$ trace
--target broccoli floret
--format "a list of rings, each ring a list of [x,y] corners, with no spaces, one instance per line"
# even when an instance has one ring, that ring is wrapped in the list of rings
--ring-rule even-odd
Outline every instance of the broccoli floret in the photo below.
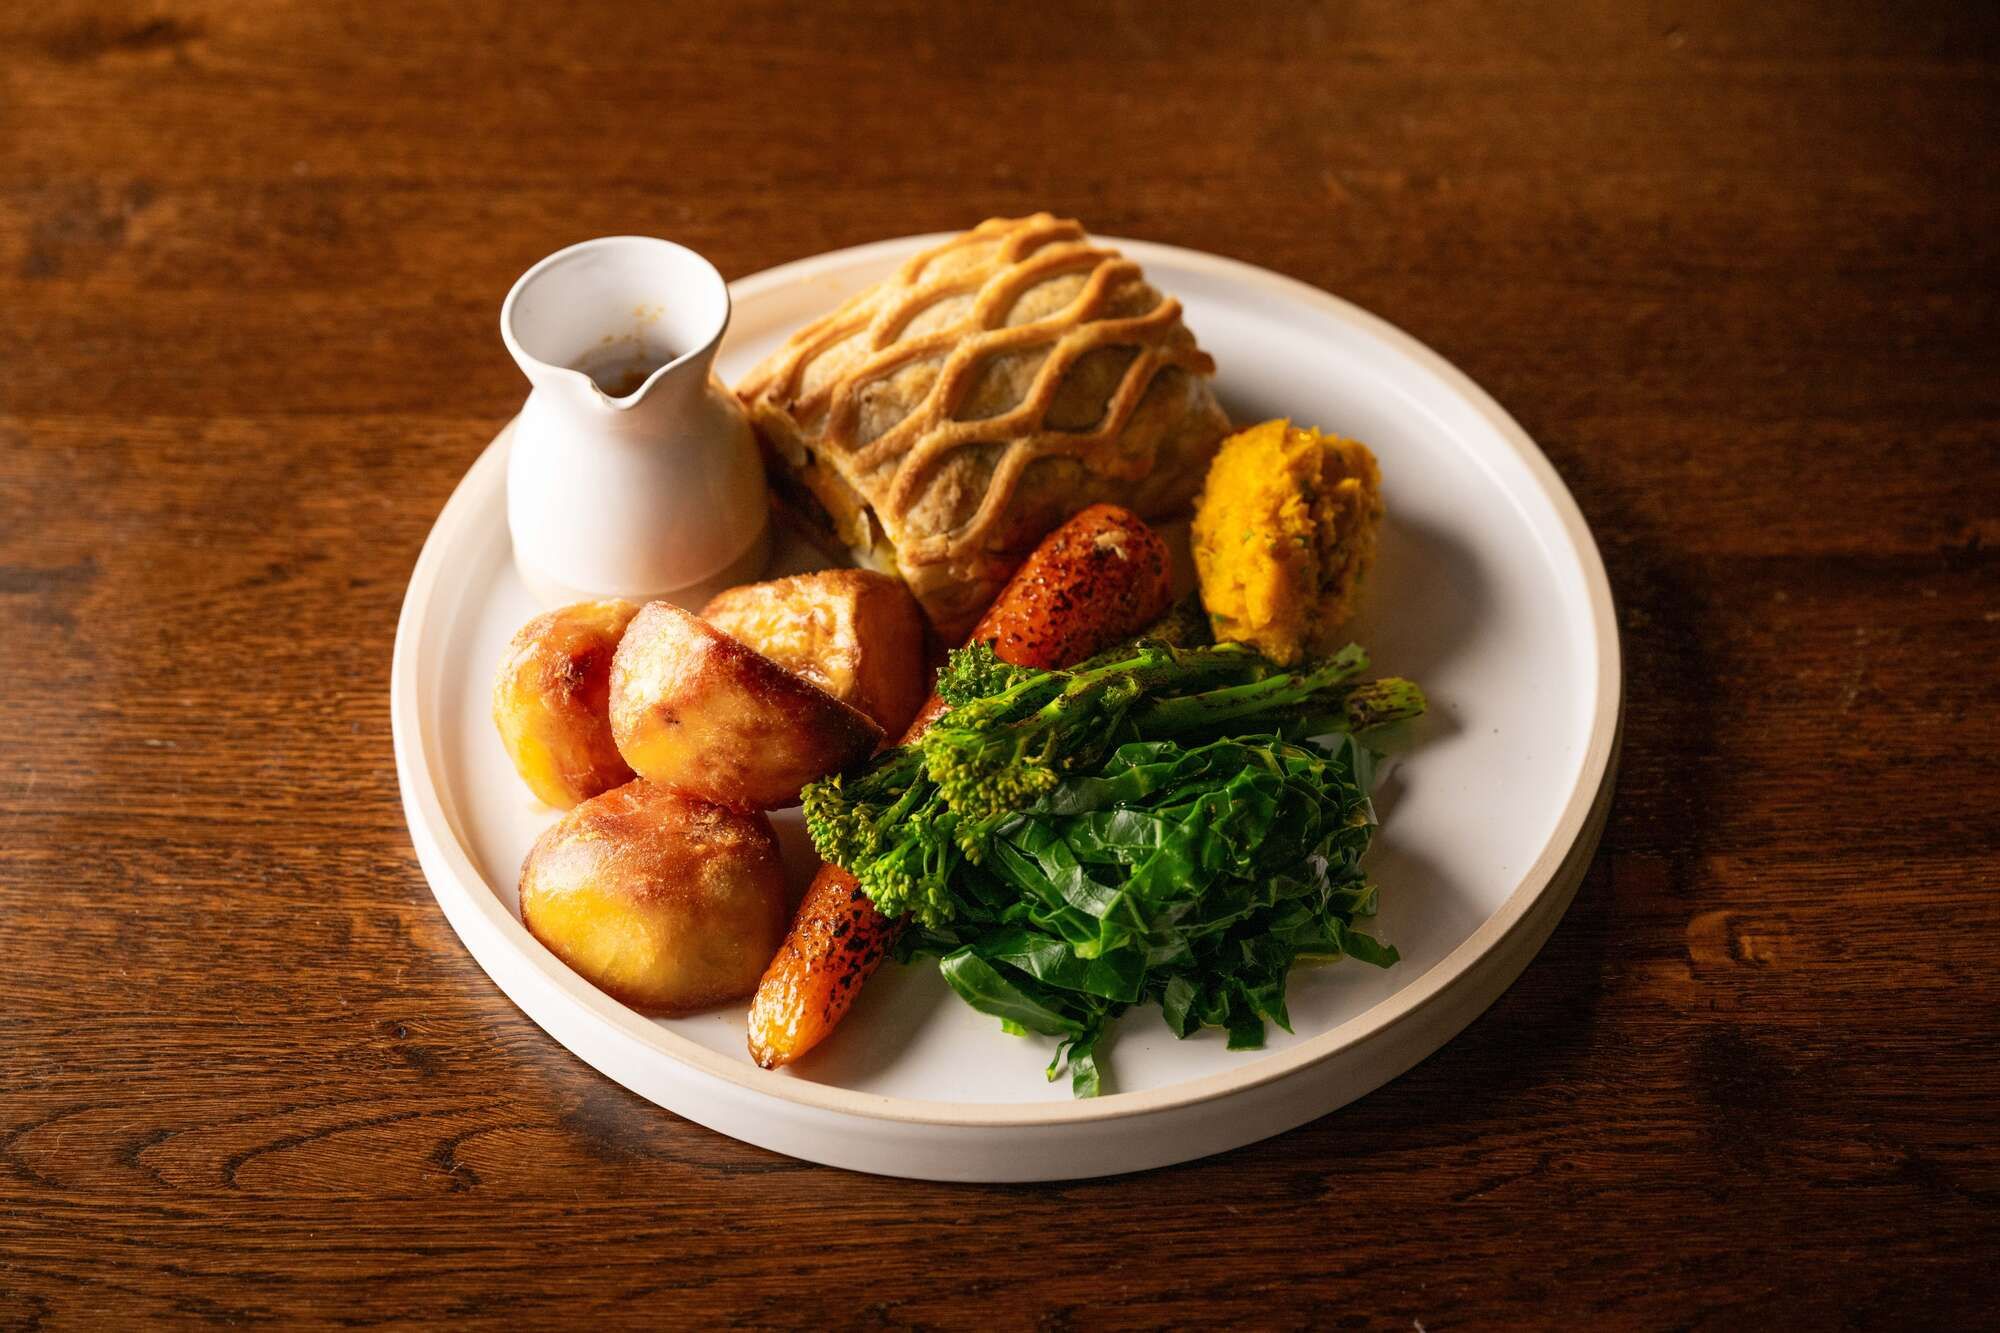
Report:
[[[884,753],[877,762],[856,774],[836,774],[806,785],[800,800],[806,829],[822,859],[853,872],[884,852],[886,838],[925,798],[921,756],[910,747],[898,747]]]
[[[878,853],[851,871],[878,910],[891,917],[909,914],[928,929],[939,929],[949,924],[953,916],[950,889],[951,877],[957,858],[951,831],[953,819],[949,811],[940,809],[930,813],[930,819],[905,822],[894,830]]]
[[[1059,781],[1050,750],[1043,737],[1034,734],[992,733],[959,727],[933,728],[921,741],[927,774],[938,786],[946,804],[965,821],[979,822],[1028,807]]]
[[[982,861],[987,837],[1011,816],[1031,807],[1075,768],[1092,762],[1127,737],[1121,721],[1145,689],[1138,675],[1140,663],[1150,665],[1150,650],[1130,660],[1079,672],[1038,672],[1003,693],[978,700],[945,715],[917,742],[924,754],[926,774],[937,784],[946,805],[958,816],[957,841],[968,860]],[[1051,699],[1021,716],[1024,705],[1047,695],[1050,686],[1059,687]]]
[[[820,857],[852,873],[879,911],[891,917],[911,913],[927,926],[938,927],[950,920],[946,892],[952,860],[950,830],[956,820],[941,798],[938,786],[925,775],[922,752],[912,745],[886,751],[874,764],[858,773],[832,776],[807,785],[801,796],[806,829]]]
[[[935,691],[946,704],[959,706],[1000,693],[1036,674],[1031,670],[1004,662],[997,656],[990,642],[976,641],[952,652],[936,680]]]

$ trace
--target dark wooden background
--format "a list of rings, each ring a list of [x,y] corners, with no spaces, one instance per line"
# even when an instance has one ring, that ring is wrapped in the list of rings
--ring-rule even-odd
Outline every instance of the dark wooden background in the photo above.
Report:
[[[1438,1329],[1512,1323],[1711,1327],[1965,1324],[1992,1314],[2000,1239],[2000,666],[2000,24],[1991,5],[1757,4],[776,7],[100,2],[0,9],[0,1325],[99,1326],[115,1320],[946,1324],[1080,1326],[1185,1322]],[[525,392],[495,333],[499,299],[525,265],[571,240],[627,230],[679,238],[735,276],[828,248],[1047,206],[1103,229],[1236,255],[1334,290],[1410,329],[1494,391],[1553,457],[1598,532],[1620,603],[1629,672],[1624,772],[1601,856],[1547,949],[1485,1018],[1403,1080],[1296,1133],[1213,1160],[1127,1179],[1035,1187],[947,1187],[846,1175],[781,1159],[682,1122],[596,1076],[519,1015],[460,948],[422,881],[400,814],[386,701],[391,639],[408,570],[453,484]]]

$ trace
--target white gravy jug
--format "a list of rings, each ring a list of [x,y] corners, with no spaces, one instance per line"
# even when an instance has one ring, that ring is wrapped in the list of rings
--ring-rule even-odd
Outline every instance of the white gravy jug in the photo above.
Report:
[[[587,241],[554,253],[524,273],[506,298],[501,315],[502,340],[534,388],[509,430],[508,517],[516,566],[532,592],[547,608],[611,595],[641,602],[661,597],[696,605],[716,590],[758,577],[769,552],[769,505],[763,472],[748,419],[734,396],[711,375],[712,360],[730,317],[729,291],[715,267],[691,250],[661,239],[627,236]]]

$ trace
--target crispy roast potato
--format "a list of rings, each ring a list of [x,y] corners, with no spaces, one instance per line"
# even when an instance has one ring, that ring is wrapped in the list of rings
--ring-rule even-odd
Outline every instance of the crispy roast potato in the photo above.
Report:
[[[926,693],[924,625],[918,605],[900,579],[884,573],[854,569],[835,569],[786,577],[724,591],[709,602],[700,613],[711,625],[870,716],[888,735],[899,733],[909,722]]]
[[[760,813],[731,811],[640,780],[581,803],[542,835],[524,862],[519,883],[522,918],[530,932],[573,970],[616,999],[648,1014],[682,1014],[745,996],[753,989],[784,932],[788,900],[778,845],[768,819]]]
[[[740,809],[767,809],[796,804],[803,784],[866,757],[884,736],[869,717],[669,602],[652,602],[632,620],[613,660],[610,693],[611,726],[619,751],[639,776],[714,803]]]
[[[563,810],[631,780],[635,774],[618,752],[609,722],[608,701],[612,661],[619,641],[639,608],[632,603],[616,599],[576,604],[533,618],[515,635],[501,663],[493,692],[493,717],[503,743],[520,776],[539,799]]]

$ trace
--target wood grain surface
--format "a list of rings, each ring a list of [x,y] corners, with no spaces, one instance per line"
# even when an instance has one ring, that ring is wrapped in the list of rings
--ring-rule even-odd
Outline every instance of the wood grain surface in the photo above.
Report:
[[[2000,23],[1991,4],[1562,4],[687,6],[100,0],[0,7],[0,1327],[107,1327],[148,1323],[1141,1326],[1961,1327],[1993,1317],[2000,1229],[2000,171]],[[674,236],[736,276],[828,248],[1046,207],[1107,230],[1235,255],[1331,289],[1413,331],[1493,391],[1552,456],[1599,535],[1619,602],[1629,671],[1623,772],[1601,856],[1548,947],[1490,1013],[1404,1079],[1293,1134],[1216,1159],[1127,1179],[1035,1187],[949,1187],[860,1177],[787,1161],[678,1120],[596,1076],[517,1013],[459,946],[424,885],[400,813],[386,701],[391,639],[408,570],[451,487],[525,392],[496,335],[498,301],[525,265],[571,240],[624,231]]]

